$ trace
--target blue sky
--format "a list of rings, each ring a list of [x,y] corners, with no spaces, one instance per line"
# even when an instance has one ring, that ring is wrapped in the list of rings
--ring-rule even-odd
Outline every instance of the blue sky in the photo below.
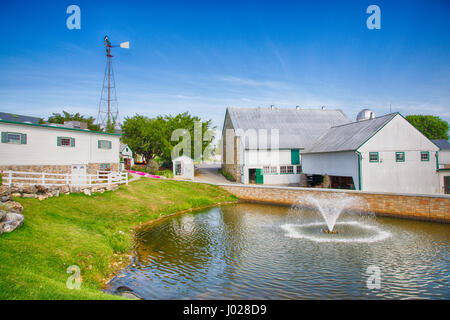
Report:
[[[389,107],[404,114],[434,114],[450,122],[450,1],[347,1],[273,2],[255,1],[243,3],[230,1],[181,2],[161,1],[2,1],[0,5],[0,111],[45,117],[63,110],[97,116],[105,63],[103,37],[107,33],[113,42],[130,40],[131,48],[113,50],[120,118],[138,113],[150,116],[188,111],[205,119],[211,118],[217,127],[221,128],[226,107],[268,107],[272,105],[279,107],[314,107],[341,108],[353,120],[361,108],[372,108],[378,116],[389,112]],[[81,30],[68,30],[66,26],[66,8],[73,3],[81,8]],[[366,26],[366,8],[373,3],[381,8],[381,30],[369,30]]]

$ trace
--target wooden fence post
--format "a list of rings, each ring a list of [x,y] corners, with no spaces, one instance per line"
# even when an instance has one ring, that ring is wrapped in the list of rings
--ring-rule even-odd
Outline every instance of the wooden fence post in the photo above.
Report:
[[[12,171],[9,171],[9,185],[11,188],[12,184]]]
[[[45,185],[45,172],[42,172],[42,185]]]

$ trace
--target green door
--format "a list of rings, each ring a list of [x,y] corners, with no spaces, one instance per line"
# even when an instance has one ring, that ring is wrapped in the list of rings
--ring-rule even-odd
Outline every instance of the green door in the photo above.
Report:
[[[263,174],[262,169],[256,169],[256,184],[261,184],[265,183],[263,181]]]
[[[299,151],[299,149],[291,149],[291,164],[294,165],[300,164]]]

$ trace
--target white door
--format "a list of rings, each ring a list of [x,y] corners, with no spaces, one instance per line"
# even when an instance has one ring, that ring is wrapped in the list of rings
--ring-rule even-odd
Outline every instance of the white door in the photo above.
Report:
[[[76,185],[86,184],[86,165],[82,164],[78,165],[72,165],[72,176],[71,183],[75,185]]]

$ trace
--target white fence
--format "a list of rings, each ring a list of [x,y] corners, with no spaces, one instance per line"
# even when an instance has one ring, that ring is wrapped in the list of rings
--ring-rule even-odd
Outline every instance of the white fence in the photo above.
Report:
[[[10,185],[10,186],[15,183],[22,184],[37,184],[47,186],[53,186],[66,185],[86,187],[105,186],[109,186],[115,184],[124,184],[128,185],[128,172],[97,171],[97,174],[88,174],[82,175],[58,173],[35,172],[9,171],[1,171],[3,184]]]

